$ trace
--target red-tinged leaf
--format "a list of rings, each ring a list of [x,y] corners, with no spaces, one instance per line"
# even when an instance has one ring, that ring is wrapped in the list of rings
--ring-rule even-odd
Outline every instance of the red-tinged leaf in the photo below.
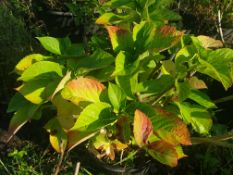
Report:
[[[186,125],[184,122],[173,114],[170,113],[161,108],[156,108],[157,115],[156,115],[151,119],[154,127],[154,131],[160,138],[164,140],[170,144],[175,146],[180,144],[187,145],[191,145],[191,143],[190,134]]]
[[[105,86],[98,81],[93,79],[80,77],[74,80],[69,81],[65,86],[62,92],[62,94],[63,98],[69,100],[75,104],[78,105],[80,101],[96,102],[100,102],[99,97],[101,93],[105,88]]]
[[[183,35],[183,32],[176,31],[176,28],[172,26],[164,25],[166,26],[163,26],[157,30],[156,31],[154,38],[157,38],[152,42],[151,47],[157,50],[162,51],[167,49],[173,46],[178,43]]]
[[[178,163],[178,154],[175,147],[172,145],[166,142],[161,140],[162,141],[157,141],[152,143],[149,145],[148,146],[148,152],[153,158],[157,160],[161,163],[168,165],[171,167],[176,167]]]
[[[204,81],[199,79],[198,78],[194,76],[195,77],[191,77],[188,81],[191,87],[195,89],[207,89],[208,88]]]
[[[150,135],[151,135],[153,131],[153,127],[151,122],[149,118],[142,112],[140,110],[136,110],[135,112],[134,119],[134,124],[133,131],[136,143],[141,147],[147,144],[147,140]]]
[[[107,26],[107,30],[110,38],[113,50],[117,52],[121,50],[128,51],[133,49],[133,40],[132,35],[128,30],[122,29],[118,27],[114,26]]]

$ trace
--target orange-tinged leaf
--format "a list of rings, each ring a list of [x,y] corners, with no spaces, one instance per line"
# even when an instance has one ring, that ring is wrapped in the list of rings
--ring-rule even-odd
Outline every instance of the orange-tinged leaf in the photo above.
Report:
[[[111,41],[112,47],[114,51],[118,51],[123,50],[128,51],[132,49],[133,45],[133,40],[132,35],[129,31],[116,26],[108,26],[106,27]]]
[[[151,47],[157,50],[162,51],[167,49],[173,46],[178,43],[183,35],[183,32],[178,32],[174,26],[164,25],[166,26],[162,26],[162,27],[155,31],[155,36],[153,37],[157,39],[154,39],[151,45]]]
[[[136,110],[135,112],[134,119],[134,124],[133,131],[136,143],[141,147],[147,144],[147,140],[150,135],[151,135],[153,131],[153,127],[151,122],[149,118],[142,112],[140,110]]]
[[[75,104],[78,105],[80,101],[96,102],[100,102],[99,97],[101,93],[105,88],[105,86],[98,81],[93,79],[80,77],[74,80],[72,80],[67,83],[62,91],[62,94],[63,98],[69,100]]]
[[[191,87],[197,89],[207,89],[208,88],[204,81],[199,79],[198,78],[194,76],[195,77],[191,77],[188,81]]]
[[[120,151],[125,149],[129,146],[128,145],[123,143],[116,139],[111,142],[113,146],[115,149]]]
[[[170,166],[171,167],[176,167],[178,163],[178,154],[175,147],[172,145],[162,140],[161,141],[157,141],[152,143],[149,145],[148,146],[148,153],[155,159],[162,163]]]
[[[164,140],[170,144],[175,145],[175,146],[180,144],[187,145],[191,145],[191,143],[190,134],[186,125],[184,122],[173,114],[172,114],[165,110],[161,108],[156,108],[157,115],[156,115],[151,119],[154,127],[154,131],[160,138]]]

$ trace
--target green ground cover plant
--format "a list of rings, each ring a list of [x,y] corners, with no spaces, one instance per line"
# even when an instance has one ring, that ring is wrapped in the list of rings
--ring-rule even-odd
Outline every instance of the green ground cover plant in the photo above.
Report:
[[[69,38],[36,37],[48,54],[44,55],[37,53],[26,56],[15,66],[15,71],[19,76],[17,80],[22,84],[16,88],[17,92],[9,104],[7,112],[14,112],[9,127],[9,132],[13,135],[28,121],[41,119],[42,113],[46,114],[48,110],[54,111],[55,115],[43,117],[47,122],[44,128],[48,131],[50,143],[55,150],[60,153],[62,159],[65,153],[70,151],[81,143],[86,142],[89,150],[94,153],[97,158],[102,159],[111,164],[124,164],[141,151],[146,156],[150,156],[163,164],[173,167],[177,166],[178,160],[187,156],[183,151],[182,146],[189,146],[193,144],[208,143],[219,145],[229,145],[223,141],[232,137],[231,134],[211,138],[210,130],[213,124],[214,111],[216,106],[207,95],[208,88],[205,82],[205,77],[209,77],[221,83],[226,90],[232,86],[233,80],[232,64],[233,60],[233,49],[222,48],[222,42],[206,36],[196,37],[177,30],[175,26],[170,23],[180,20],[180,16],[168,8],[173,1],[165,0],[110,0],[102,3],[104,10],[96,22],[107,30],[108,38],[97,36],[92,40],[96,46],[90,50],[80,43],[72,43]]]

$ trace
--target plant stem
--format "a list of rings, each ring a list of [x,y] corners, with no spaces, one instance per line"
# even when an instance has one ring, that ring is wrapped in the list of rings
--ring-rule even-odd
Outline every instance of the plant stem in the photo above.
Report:
[[[7,173],[7,174],[11,175],[11,173],[10,172],[0,158],[0,163],[3,167],[4,169]]]
[[[233,100],[233,95],[229,95],[231,96],[227,96],[213,101],[215,102],[213,103],[217,103],[215,104],[220,103],[221,103]]]
[[[65,150],[63,148],[63,142],[61,145],[61,152],[58,163],[57,164],[54,172],[53,175],[58,175],[60,171],[63,159],[64,159]]]
[[[192,137],[191,140],[192,140],[192,144],[195,145],[199,144],[208,143],[215,144],[215,145],[224,147],[233,148],[233,144],[228,144],[230,143],[222,142],[230,139],[233,139],[233,135],[232,131],[230,132],[229,133],[222,136],[217,136],[209,138],[208,138]]]
[[[218,26],[221,39],[224,45],[224,43],[225,43],[223,35],[222,26],[221,25],[222,15],[220,9],[218,11]]]
[[[80,166],[80,162],[77,162],[75,171],[74,175],[78,175],[79,174]]]

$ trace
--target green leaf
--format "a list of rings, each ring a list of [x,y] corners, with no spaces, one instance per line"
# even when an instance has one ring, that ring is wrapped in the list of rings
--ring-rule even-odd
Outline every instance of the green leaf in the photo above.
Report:
[[[8,105],[7,111],[8,113],[17,111],[23,107],[24,106],[28,104],[29,103],[20,93],[16,93],[11,99]]]
[[[174,80],[172,76],[168,75],[162,75],[159,79],[151,80],[149,80],[139,83],[137,87],[137,92],[149,94],[154,95],[159,95],[164,92],[165,92],[171,88],[174,84]]]
[[[62,128],[67,129],[69,129],[73,127],[75,123],[75,122],[79,115],[81,111],[81,108],[66,100],[62,98],[60,94],[57,94],[52,100],[52,104],[56,107],[57,111],[57,119],[62,127]]]
[[[191,88],[188,82],[176,82],[175,85],[176,83],[176,88],[178,93],[179,101],[183,101],[188,98],[191,90]]]
[[[70,42],[69,38],[61,38],[45,37],[36,37],[44,48],[45,49],[50,52],[57,55],[62,55],[65,51],[67,48],[71,46],[71,40]]]
[[[198,90],[192,90],[191,93],[190,93],[188,98],[189,98],[194,101],[203,106],[207,108],[216,108],[216,106],[210,99],[206,94]]]
[[[63,76],[62,69],[62,67],[57,63],[52,62],[48,61],[39,61],[41,62],[37,62],[32,65],[22,73],[22,75],[17,79],[20,80],[21,80],[25,82],[29,81],[33,79],[42,80],[50,80],[58,78]]]
[[[22,126],[30,120],[33,119],[36,114],[37,113],[40,106],[38,105],[33,104],[29,102],[28,103],[21,107],[14,115],[11,119],[10,121],[9,128],[8,130],[11,136],[10,137],[14,135]]]
[[[212,120],[210,115],[208,111],[204,108],[200,106],[196,105],[192,105],[188,103],[176,103],[180,110],[181,116],[183,119],[187,124],[191,124],[194,130],[197,132],[201,134],[208,134],[212,126]]]
[[[130,4],[132,4],[136,3],[131,0],[111,0],[111,6],[114,7],[118,7],[116,8],[120,7],[119,8],[123,6],[126,6]]]
[[[110,101],[113,106],[115,111],[118,113],[123,106],[125,106],[126,100],[126,96],[123,90],[118,86],[114,84],[110,83],[109,82],[108,91],[108,96]]]
[[[135,25],[133,29],[133,39],[135,43],[136,50],[140,50],[144,51],[145,49],[149,48],[149,47],[151,43],[154,38],[155,33],[153,31],[154,27],[151,23],[144,21],[143,21],[140,23]]]
[[[62,53],[63,56],[72,57],[77,57],[82,56],[86,53],[85,52],[84,48],[82,44],[71,44],[70,46],[65,49]]]
[[[162,72],[165,74],[169,74],[173,76],[174,78],[176,74],[176,68],[175,63],[171,60],[164,60],[166,61],[162,61]]]
[[[222,83],[224,87],[226,90],[230,87],[232,86],[233,80],[233,73],[232,64],[233,58],[232,53],[233,55],[233,50],[229,49],[219,49],[215,51],[210,51],[207,56],[207,58],[199,58],[200,65],[197,67],[197,71],[201,73],[205,74],[213,78]]]
[[[153,128],[152,124],[150,120],[144,113],[139,110],[136,110],[134,115],[133,130],[135,140],[138,146],[141,147],[145,146],[147,144],[149,136],[153,133]]]
[[[125,93],[129,99],[133,99],[136,97],[134,96],[137,91],[138,79],[138,74],[133,74],[135,75],[125,76],[117,76],[116,79],[117,86],[118,84],[119,86]]]
[[[111,113],[111,106],[107,103],[99,102],[88,105],[83,111],[82,111],[75,124],[71,129],[72,130],[86,131],[85,130],[91,131],[95,131],[108,124],[112,122],[114,119]]]
[[[19,92],[29,101],[32,103],[36,104],[40,104],[48,100],[48,99],[52,94],[56,87],[59,82],[59,79],[55,80],[52,81],[52,82],[48,80],[34,80],[26,82],[21,86],[16,89]]]
[[[112,47],[115,52],[117,52],[121,50],[126,51],[131,51],[133,48],[133,40],[132,35],[128,30],[122,29],[118,27],[114,26],[107,26],[107,30],[111,41]]]
[[[93,79],[87,78],[83,78],[81,77],[74,80],[69,81],[65,86],[61,93],[63,98],[67,100],[69,100],[75,104],[78,105],[80,101],[97,102],[101,101],[99,99],[101,93],[105,88],[105,86],[98,81]]]
[[[62,127],[58,119],[56,118],[52,118],[52,119],[48,121],[48,122],[44,127],[50,134],[49,140],[50,139],[51,146],[59,153],[61,153],[65,151],[67,144],[67,135],[63,128]]]
[[[120,51],[117,56],[115,62],[115,71],[113,72],[113,76],[121,76],[128,75],[132,74],[138,69],[140,60],[139,59],[133,62],[132,63],[132,59],[128,53],[124,51]]]
[[[153,10],[153,8],[150,9],[153,11],[150,11],[150,17],[151,21],[152,21],[156,24],[165,24],[167,20],[172,21],[176,21],[181,20],[181,16],[175,12],[168,9],[162,8],[164,9],[159,9]]]
[[[98,103],[94,103],[89,105],[82,111],[75,124],[68,133],[69,139],[69,149],[71,149],[77,145],[90,138],[91,137],[93,137],[98,130],[113,122],[116,118],[111,114],[111,107],[112,106],[107,103],[99,102]]]
[[[36,62],[44,60],[50,58],[49,56],[45,56],[40,54],[31,54],[27,56],[26,56],[19,61],[15,67],[15,71],[20,75],[28,68],[33,64]]]
[[[100,81],[101,82],[105,82],[110,81],[114,79],[114,77],[112,77],[113,71],[114,73],[115,66],[110,65],[110,66],[107,67],[102,69],[92,71],[87,75],[93,77],[94,77]]]
[[[99,17],[96,21],[97,24],[109,25],[113,24],[117,24],[127,21],[127,19],[129,19],[132,17],[129,15],[117,15],[114,13],[104,13],[103,15]]]
[[[115,58],[110,54],[100,49],[98,49],[90,56],[89,56],[81,58],[78,59],[76,64],[78,69],[82,68],[83,69],[94,70],[103,68],[108,66],[112,64],[115,60]]]
[[[154,109],[151,105],[145,103],[141,103],[136,101],[133,102],[129,104],[131,105],[127,106],[127,113],[131,116],[133,116],[135,112],[137,109],[141,111],[147,116],[150,118],[156,115],[156,113]]]

